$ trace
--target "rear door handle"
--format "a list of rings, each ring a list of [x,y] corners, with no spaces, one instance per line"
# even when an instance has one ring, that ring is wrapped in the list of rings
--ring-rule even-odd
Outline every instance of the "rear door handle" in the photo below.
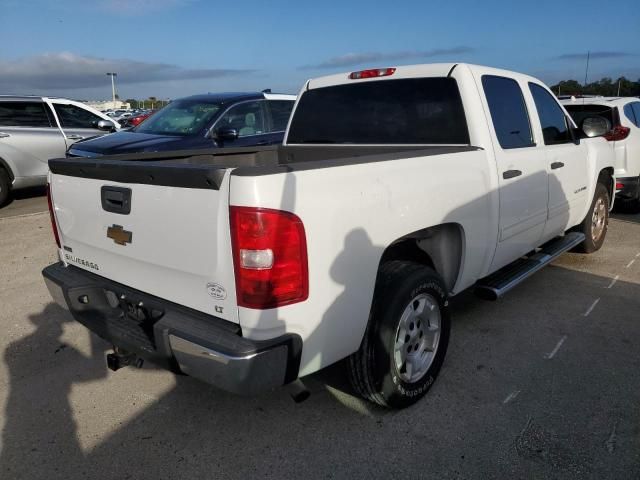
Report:
[[[6,138],[11,136],[11,134],[3,132],[0,132],[0,138]]]
[[[70,134],[72,135],[67,135],[67,138],[71,140],[80,140],[84,139],[84,137],[76,134]]]
[[[504,172],[503,173],[503,178],[505,179],[509,179],[517,177],[521,175],[522,175],[522,171],[518,170],[508,170]]]
[[[564,163],[562,162],[554,162],[552,163],[551,164],[551,169],[558,169],[564,167]]]

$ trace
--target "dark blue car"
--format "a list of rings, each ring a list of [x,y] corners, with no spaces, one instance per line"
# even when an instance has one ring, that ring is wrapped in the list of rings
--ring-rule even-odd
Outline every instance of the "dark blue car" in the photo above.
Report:
[[[67,153],[68,156],[91,157],[106,155],[142,152],[151,152],[218,147],[236,147],[278,144],[283,141],[284,134],[296,97],[291,95],[264,93],[222,93],[216,94],[197,95],[175,100],[134,128],[99,137],[90,138],[73,144]]]

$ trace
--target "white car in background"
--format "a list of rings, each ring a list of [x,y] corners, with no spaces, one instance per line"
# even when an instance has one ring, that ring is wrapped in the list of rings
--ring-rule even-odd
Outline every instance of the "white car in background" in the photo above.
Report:
[[[62,98],[31,96],[16,96],[0,95],[0,207],[6,202],[12,190],[28,187],[45,185],[47,180],[48,159],[64,157],[69,146],[79,140],[104,134],[120,129],[120,124],[106,115],[82,103]]]
[[[616,161],[615,165],[616,185],[616,203],[626,209],[635,212],[640,211],[640,98],[632,97],[590,97],[586,98],[573,97],[560,101],[580,128],[585,118],[596,116],[605,118],[611,127],[610,132],[604,136],[611,144],[614,149]]]

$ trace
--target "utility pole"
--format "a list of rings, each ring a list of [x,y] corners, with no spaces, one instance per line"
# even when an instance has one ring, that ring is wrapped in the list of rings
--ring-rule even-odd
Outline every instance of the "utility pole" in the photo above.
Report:
[[[618,81],[618,87],[617,96],[620,97],[621,81],[621,77]]]
[[[115,80],[114,80],[117,75],[117,73],[113,72],[107,72],[106,75],[111,77],[112,91],[112,103],[114,110],[115,108]]]
[[[588,75],[589,65],[590,56],[590,52],[589,50],[587,54],[586,66],[585,75],[584,86],[586,89]]]

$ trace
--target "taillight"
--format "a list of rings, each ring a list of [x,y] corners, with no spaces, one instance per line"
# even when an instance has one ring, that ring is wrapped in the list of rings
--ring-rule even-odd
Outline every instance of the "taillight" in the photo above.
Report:
[[[624,184],[619,182],[616,182],[615,186],[616,190],[620,190],[624,189]]]
[[[50,216],[52,228],[55,240],[58,248],[61,248],[61,244],[58,231],[56,218],[55,213],[53,206],[51,191],[51,187],[50,184],[47,184],[46,191],[47,195],[47,199]]]
[[[308,298],[308,273],[306,239],[302,221],[293,213],[270,209],[230,206],[230,222],[238,306],[257,309],[274,308],[303,301]]]
[[[380,69],[371,69],[353,72],[349,76],[350,79],[362,79],[389,76],[395,73],[396,68],[382,68]]]
[[[627,138],[630,132],[630,128],[621,125],[617,125],[610,131],[604,135],[604,138],[609,141],[618,141]]]

